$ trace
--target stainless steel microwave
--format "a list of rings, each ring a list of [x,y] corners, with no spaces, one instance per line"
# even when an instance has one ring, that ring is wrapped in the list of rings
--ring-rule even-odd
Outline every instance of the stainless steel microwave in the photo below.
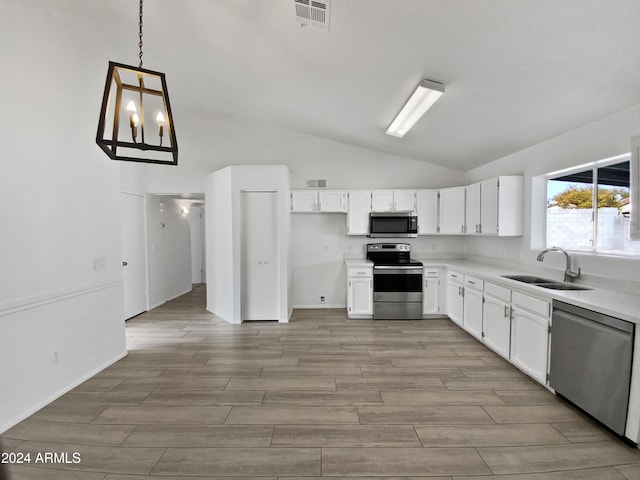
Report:
[[[382,213],[370,212],[369,229],[369,237],[375,238],[408,237],[417,237],[418,229],[417,216],[411,212],[388,212]]]

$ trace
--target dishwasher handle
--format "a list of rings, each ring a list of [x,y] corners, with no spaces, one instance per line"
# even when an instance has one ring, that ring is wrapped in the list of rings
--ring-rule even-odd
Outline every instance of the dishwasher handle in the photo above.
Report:
[[[631,335],[634,333],[634,324],[621,319],[617,318],[572,305],[557,301],[554,301],[553,306],[554,315],[561,312],[566,312],[573,315],[574,317],[581,317],[597,324],[617,330],[624,334]]]

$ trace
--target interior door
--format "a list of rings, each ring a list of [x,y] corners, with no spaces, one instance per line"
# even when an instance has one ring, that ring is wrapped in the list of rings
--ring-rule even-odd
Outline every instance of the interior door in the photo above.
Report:
[[[279,320],[279,299],[277,257],[277,235],[276,192],[260,192],[244,191],[242,195],[242,289],[241,294],[242,308],[241,312],[242,320]]]
[[[192,276],[192,284],[200,284],[204,283],[204,249],[203,234],[204,230],[203,225],[203,215],[202,210],[200,207],[192,205],[190,209],[191,248]]]
[[[128,319],[147,310],[146,248],[145,233],[145,206],[144,197],[140,195],[121,193],[122,248],[123,254],[124,310],[124,319]]]

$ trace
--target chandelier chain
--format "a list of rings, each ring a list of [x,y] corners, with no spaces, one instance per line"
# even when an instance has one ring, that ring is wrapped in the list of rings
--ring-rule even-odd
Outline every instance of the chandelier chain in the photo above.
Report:
[[[138,44],[139,48],[139,57],[140,61],[139,64],[139,68],[142,68],[143,64],[143,0],[140,0],[139,5],[139,34],[138,32],[139,40]]]

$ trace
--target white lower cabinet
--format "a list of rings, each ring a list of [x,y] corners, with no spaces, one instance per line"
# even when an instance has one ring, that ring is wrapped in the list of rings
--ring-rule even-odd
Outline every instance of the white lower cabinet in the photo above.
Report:
[[[486,345],[504,358],[508,360],[510,356],[511,328],[511,290],[485,281],[484,290],[483,319],[483,340]]]
[[[447,314],[452,321],[460,326],[463,324],[464,302],[464,285],[463,287],[464,276],[462,273],[454,271],[449,271],[447,275]]]
[[[513,292],[512,297],[511,341],[510,356],[511,362],[540,383],[546,384],[548,363],[549,329],[551,309],[551,302],[517,292]]]
[[[440,315],[440,304],[439,300],[440,290],[440,269],[425,267],[423,273],[424,282],[423,287],[423,316]]]
[[[348,318],[371,318],[373,314],[373,271],[371,266],[367,267],[356,267],[348,268],[347,310]]]
[[[483,281],[479,279],[465,275],[463,297],[463,323],[462,327],[473,336],[482,341],[483,323]]]
[[[551,314],[551,301],[515,291],[459,272],[449,271],[447,275],[447,315],[466,331],[481,341],[495,352],[509,361],[541,384],[546,385],[548,372],[549,330]]]

